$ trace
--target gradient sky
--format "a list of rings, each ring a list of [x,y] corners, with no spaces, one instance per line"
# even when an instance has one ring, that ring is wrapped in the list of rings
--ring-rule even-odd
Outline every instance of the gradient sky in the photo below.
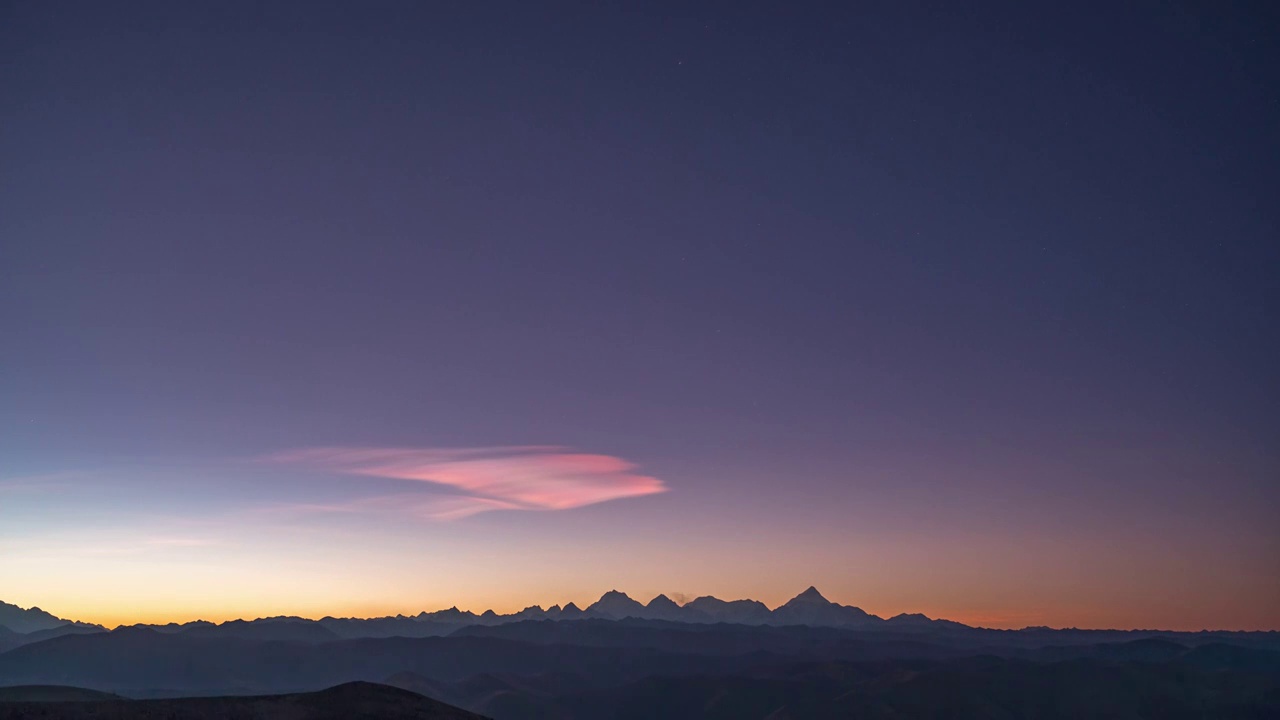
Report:
[[[813,583],[832,599],[884,615],[918,611],[984,625],[1280,629],[1280,291],[1280,56],[1274,3],[797,3],[144,3],[5,2],[0,19],[0,599],[106,624],[282,614],[359,615],[590,601],[614,587],[635,595],[753,597],[774,606]]]

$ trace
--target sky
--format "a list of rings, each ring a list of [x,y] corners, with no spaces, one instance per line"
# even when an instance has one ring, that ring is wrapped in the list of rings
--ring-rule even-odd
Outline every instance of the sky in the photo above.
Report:
[[[814,584],[830,599],[884,615],[914,611],[987,626],[1280,629],[1280,307],[1280,49],[1270,3],[904,3],[81,3],[5,2],[0,10],[0,600],[106,625],[279,615],[372,615],[590,602],[613,587],[639,598],[750,597],[774,606]]]

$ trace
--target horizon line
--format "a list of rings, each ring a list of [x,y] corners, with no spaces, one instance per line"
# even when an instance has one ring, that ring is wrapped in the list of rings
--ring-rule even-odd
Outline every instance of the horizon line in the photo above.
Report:
[[[618,594],[646,608],[659,598],[665,598],[682,609],[698,599],[710,598],[724,602],[757,602],[771,614],[790,602],[812,591],[832,605],[852,608],[866,612],[868,616],[883,621],[906,616],[922,616],[930,620],[956,623],[972,629],[1001,632],[1017,632],[1033,630],[1106,632],[1219,633],[1278,633],[1280,628],[1229,629],[1204,627],[1193,630],[1182,630],[1153,627],[1103,627],[1057,626],[1046,624],[1031,624],[1018,627],[993,627],[940,616],[931,616],[924,613],[903,611],[892,615],[879,615],[866,611],[855,605],[847,605],[828,599],[812,585],[792,598],[773,607],[751,598],[722,599],[710,594],[698,596],[680,603],[666,593],[659,593],[646,602],[637,601],[627,593],[614,588],[604,592],[594,601],[580,605],[574,601],[543,606],[539,603],[506,613],[498,613],[490,607],[478,612],[453,605],[435,610],[422,610],[413,614],[401,613],[363,616],[328,613],[317,617],[312,614],[284,614],[262,615],[251,618],[243,615],[213,621],[202,617],[186,620],[120,622],[114,625],[104,622],[93,622],[63,617],[36,605],[25,608],[0,598],[0,605],[6,604],[25,612],[40,611],[71,624],[94,625],[111,632],[124,628],[182,626],[197,623],[206,623],[219,626],[234,622],[258,622],[276,620],[291,620],[317,622],[327,619],[365,621],[400,618],[415,620],[421,615],[432,615],[453,610],[461,614],[468,614],[478,619],[491,613],[498,618],[510,618],[531,610],[546,612],[552,608],[564,608],[572,605],[584,614],[610,594]],[[617,620],[626,619],[634,616],[625,616],[621,618],[580,618],[585,619]],[[720,624],[726,621],[718,621],[710,624]]]

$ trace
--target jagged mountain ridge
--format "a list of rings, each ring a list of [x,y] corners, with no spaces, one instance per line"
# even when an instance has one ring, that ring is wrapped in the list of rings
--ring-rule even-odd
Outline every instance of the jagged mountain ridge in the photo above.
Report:
[[[16,605],[0,602],[0,653],[28,644],[34,643],[70,634],[79,634],[105,632],[106,628],[88,623],[75,622],[59,618],[37,607],[24,609]]]
[[[680,605],[662,593],[644,604],[617,590],[610,590],[584,610],[572,602],[545,608],[535,605],[505,616],[489,609],[479,614],[454,607],[434,612],[373,618],[343,618],[328,616],[318,620],[286,616],[227,621],[217,624],[202,620],[161,625],[138,625],[158,632],[254,640],[278,640],[311,643],[366,637],[441,637],[467,626],[491,626],[523,621],[591,619],[616,620],[636,619],[682,623],[760,625],[798,625],[866,629],[876,628],[926,630],[933,627],[963,628],[959,623],[932,619],[920,614],[903,614],[887,620],[854,607],[828,601],[815,587],[811,587],[772,611],[763,603],[751,599],[726,601],[706,595]],[[26,619],[19,627],[39,627],[39,631],[19,631],[0,622],[0,651],[68,632],[104,632],[105,627],[63,620],[36,608],[25,610],[0,602],[0,614]]]
[[[25,634],[50,630],[69,625],[82,628],[105,629],[100,626],[87,623],[82,623],[60,618],[38,607],[26,609],[16,605],[0,601],[0,635],[4,634],[2,630],[7,630],[17,634]]]
[[[763,603],[750,599],[727,601],[704,595],[681,606],[662,593],[645,604],[618,590],[610,590],[581,612],[581,617],[616,620],[631,618],[696,623],[723,623],[757,625],[806,625],[822,627],[871,627],[879,625],[899,625],[926,626],[936,623],[947,623],[953,627],[961,625],[950,621],[935,620],[921,614],[903,614],[887,619],[868,613],[857,607],[830,602],[813,586],[772,611]],[[519,620],[564,619],[570,615],[569,608],[578,609],[571,603],[559,612],[541,611],[535,606],[511,615],[494,615],[488,619],[470,614],[471,624],[494,624]],[[422,613],[417,618],[439,622],[450,619],[456,608],[438,613]]]
[[[314,642],[363,637],[434,637],[448,635],[459,628],[469,626],[491,626],[524,621],[591,619],[614,620],[636,619],[682,623],[758,625],[799,625],[867,629],[927,629],[934,626],[966,627],[958,623],[932,619],[920,614],[903,614],[887,620],[857,608],[828,601],[815,587],[811,587],[772,611],[763,603],[750,599],[726,601],[710,596],[699,597],[682,605],[661,594],[644,604],[617,590],[610,590],[584,610],[571,602],[563,606],[555,605],[545,609],[536,605],[504,616],[489,609],[480,614],[454,607],[434,612],[373,618],[341,618],[329,616],[316,620],[287,616],[228,621],[218,624],[200,620],[182,624],[138,625],[158,632],[191,634],[207,637]]]

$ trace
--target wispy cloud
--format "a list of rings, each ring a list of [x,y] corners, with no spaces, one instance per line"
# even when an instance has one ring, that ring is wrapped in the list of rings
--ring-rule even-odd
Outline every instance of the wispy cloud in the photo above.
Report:
[[[280,517],[298,516],[385,513],[396,513],[434,520],[453,520],[491,510],[514,509],[526,509],[521,506],[494,499],[455,494],[400,493],[321,503],[291,503],[262,506],[250,510],[256,514]]]
[[[663,481],[633,472],[635,465],[614,456],[573,452],[549,445],[506,447],[430,449],[400,448],[315,448],[295,450],[268,456],[267,461],[308,467],[327,472],[424,482],[453,489],[454,494],[410,499],[401,496],[373,498],[331,506],[309,506],[308,510],[341,512],[371,510],[388,501],[419,515],[435,519],[456,519],[491,510],[563,510],[622,498],[643,496],[666,491]]]

